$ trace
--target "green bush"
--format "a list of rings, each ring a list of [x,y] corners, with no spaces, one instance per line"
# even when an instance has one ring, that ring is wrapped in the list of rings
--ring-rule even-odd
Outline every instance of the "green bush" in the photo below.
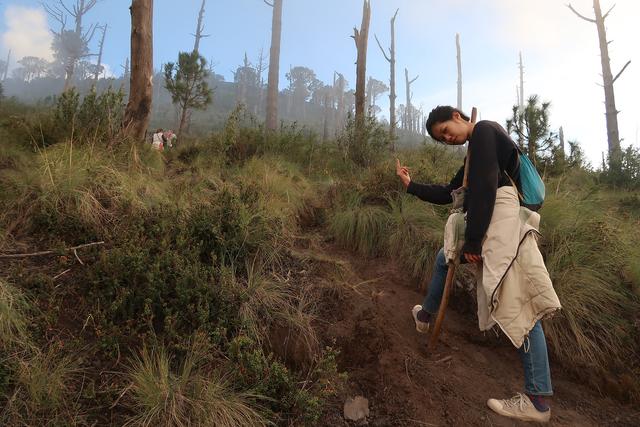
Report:
[[[263,349],[256,346],[252,340],[244,336],[239,336],[230,343],[229,354],[232,362],[238,366],[236,373],[236,381],[242,388],[249,388],[255,393],[267,398],[266,405],[274,414],[278,422],[287,419],[297,425],[315,425],[321,418],[325,402],[338,391],[344,378],[337,373],[336,352],[329,348],[322,355],[311,376],[304,381],[296,374],[274,358],[273,354],[265,354]],[[311,386],[304,384],[311,382]]]
[[[86,141],[101,142],[105,145],[119,134],[124,112],[124,99],[125,95],[122,90],[115,91],[110,88],[98,95],[94,87],[80,102],[80,94],[73,88],[62,93],[56,102],[53,119],[57,125],[58,142],[68,139],[82,142]]]
[[[224,331],[232,331],[236,328],[235,321],[237,314],[233,308],[236,303],[232,293],[219,284],[210,257],[205,264],[201,260],[202,247],[192,245],[181,230],[181,220],[178,212],[165,208],[151,213],[129,229],[129,235],[116,247],[102,251],[99,260],[88,270],[86,280],[90,285],[88,294],[90,302],[98,307],[109,330],[101,332],[107,338],[111,332],[116,336],[133,337],[145,334],[152,330],[157,334],[165,334],[169,342],[178,344],[194,330],[204,330],[215,340],[223,339]]]

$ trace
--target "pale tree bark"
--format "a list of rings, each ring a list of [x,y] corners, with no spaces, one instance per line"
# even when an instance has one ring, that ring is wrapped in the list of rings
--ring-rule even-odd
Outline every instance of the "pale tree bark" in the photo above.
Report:
[[[263,73],[266,68],[264,54],[262,48],[259,55],[258,63],[256,67],[256,79],[255,86],[257,91],[256,96],[256,103],[254,107],[254,115],[256,116],[261,115],[264,110],[263,103],[263,92],[264,80],[262,76]]]
[[[406,93],[405,120],[405,125],[407,130],[412,131],[413,125],[412,115],[413,113],[413,108],[411,104],[411,93],[410,88],[411,84],[417,80],[419,76],[417,76],[410,80],[409,75],[407,68],[405,68]]]
[[[2,81],[5,81],[7,77],[8,70],[9,68],[11,56],[11,49],[9,49],[7,56],[7,58],[4,70],[3,69]]]
[[[337,106],[334,124],[336,132],[341,130],[344,125],[345,105],[345,94],[346,82],[344,76],[340,73],[334,72],[334,96],[337,100]],[[336,81],[335,77],[336,74],[338,76]]]
[[[521,109],[524,108],[524,69],[522,57],[522,53],[520,51],[519,54],[519,79],[520,83],[519,88],[519,106]]]
[[[129,97],[125,112],[123,123],[124,130],[132,137],[139,140],[144,138],[149,123],[151,110],[153,86],[152,80],[153,74],[153,37],[152,33],[153,15],[153,0],[133,0],[130,7],[131,19],[131,71]]]
[[[456,33],[456,47],[457,69],[457,73],[458,77],[457,82],[457,109],[462,111],[462,73],[461,56],[460,41],[460,37],[458,33]]]
[[[561,125],[559,128],[559,138],[561,153],[562,158],[564,159],[566,156],[565,147],[565,143],[563,127]]]
[[[611,71],[610,60],[608,50],[608,45],[612,42],[607,41],[605,25],[605,20],[615,5],[613,6],[603,15],[600,6],[599,0],[593,0],[593,7],[595,14],[595,19],[588,18],[579,13],[569,4],[570,10],[583,20],[596,24],[598,34],[601,57],[601,64],[604,90],[605,94],[605,111],[608,142],[609,166],[611,169],[618,170],[621,168],[622,152],[621,151],[617,117],[618,111],[615,106],[614,83],[631,62],[627,62],[614,78]]]
[[[369,0],[364,0],[363,5],[363,15],[360,30],[354,27],[354,35],[352,36],[355,42],[357,51],[356,72],[355,110],[356,136],[357,144],[362,145],[366,142],[364,141],[365,109],[365,96],[366,74],[366,62],[369,26],[371,11]]]
[[[519,122],[518,124],[520,129],[524,128],[524,74],[524,69],[522,57],[522,53],[519,51],[519,81],[520,83],[518,89],[518,105],[521,112],[519,116]],[[518,143],[522,148],[524,145],[524,140],[523,136],[520,132],[518,135]]]
[[[389,97],[390,101],[390,136],[392,143],[392,151],[395,151],[395,131],[397,126],[396,115],[395,101],[397,97],[396,95],[395,80],[395,21],[399,9],[397,9],[390,22],[391,30],[391,44],[389,50],[389,55],[388,57],[376,36],[376,40],[379,47],[385,58],[390,63],[390,93]]]
[[[293,104],[294,92],[293,88],[292,71],[292,67],[290,63],[288,78],[289,83],[288,90],[289,88],[288,93],[286,99],[286,117],[291,117],[292,113]]]
[[[330,90],[326,87],[325,92],[323,99],[324,106],[323,111],[323,135],[322,139],[323,143],[327,141],[329,133],[329,127],[330,105]]]
[[[106,32],[107,30],[107,24],[105,24],[105,25],[101,27],[102,31],[101,41],[100,42],[99,46],[99,50],[96,67],[96,71],[94,75],[94,85],[96,85],[100,74],[100,70],[102,58],[104,44]]]
[[[203,33],[204,29],[203,20],[205,10],[205,6],[206,0],[202,0],[201,6],[199,10],[196,31],[194,35],[195,40],[194,41],[194,46],[193,51],[198,53],[199,49],[199,45],[202,38],[209,37],[209,35]]]
[[[247,54],[245,51],[243,65],[240,72],[239,76],[236,72],[234,80],[236,81],[236,105],[242,104],[248,108],[247,96],[248,88],[247,73],[250,68],[251,64],[249,63]]]
[[[272,32],[270,53],[267,96],[266,125],[267,130],[274,131],[277,129],[278,119],[278,114],[277,110],[278,104],[278,91],[279,69],[280,51],[282,24],[282,14],[283,0],[275,0],[271,3],[265,0],[266,3],[273,8],[272,23]]]

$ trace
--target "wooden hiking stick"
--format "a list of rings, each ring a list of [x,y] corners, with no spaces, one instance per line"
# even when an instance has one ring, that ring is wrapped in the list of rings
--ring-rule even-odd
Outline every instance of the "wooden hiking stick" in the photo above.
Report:
[[[437,343],[442,323],[443,322],[451,288],[454,280],[456,267],[459,263],[459,258],[457,258],[449,265],[442,297],[434,326],[428,344],[429,349],[433,351]],[[465,162],[464,176],[463,179],[463,188],[467,188],[468,184],[468,176],[470,160],[470,144],[467,151],[467,158]],[[477,108],[473,106],[471,116],[471,122],[475,123],[477,115]]]

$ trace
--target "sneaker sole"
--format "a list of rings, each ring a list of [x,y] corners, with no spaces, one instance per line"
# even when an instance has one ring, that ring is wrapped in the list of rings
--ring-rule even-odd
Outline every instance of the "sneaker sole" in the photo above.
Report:
[[[425,324],[425,322],[419,322],[417,318],[417,311],[421,310],[421,305],[416,305],[411,311],[412,317],[414,321],[417,333],[425,334],[428,333],[430,327],[430,323],[426,323],[426,327],[423,328],[425,329],[420,329],[420,323]],[[415,309],[418,308],[418,310]]]
[[[549,422],[550,416],[550,409],[548,414],[548,416],[535,417],[523,415],[524,416],[517,416],[510,412],[506,411],[502,409],[502,405],[496,400],[495,405],[492,401],[493,399],[487,400],[487,406],[496,413],[502,416],[504,416],[512,419],[516,419],[521,421],[534,422],[544,423]]]

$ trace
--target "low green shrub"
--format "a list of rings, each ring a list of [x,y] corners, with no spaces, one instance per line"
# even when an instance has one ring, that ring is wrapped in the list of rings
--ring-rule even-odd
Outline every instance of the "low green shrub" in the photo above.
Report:
[[[337,373],[336,352],[329,348],[322,354],[311,376],[304,381],[296,374],[274,358],[273,354],[267,354],[249,338],[245,336],[238,336],[230,343],[229,354],[232,362],[238,366],[235,377],[237,383],[242,387],[250,388],[253,392],[267,398],[265,405],[274,415],[277,421],[283,422],[286,418],[297,425],[314,425],[320,420],[326,400],[334,396],[341,387],[344,377]]]

